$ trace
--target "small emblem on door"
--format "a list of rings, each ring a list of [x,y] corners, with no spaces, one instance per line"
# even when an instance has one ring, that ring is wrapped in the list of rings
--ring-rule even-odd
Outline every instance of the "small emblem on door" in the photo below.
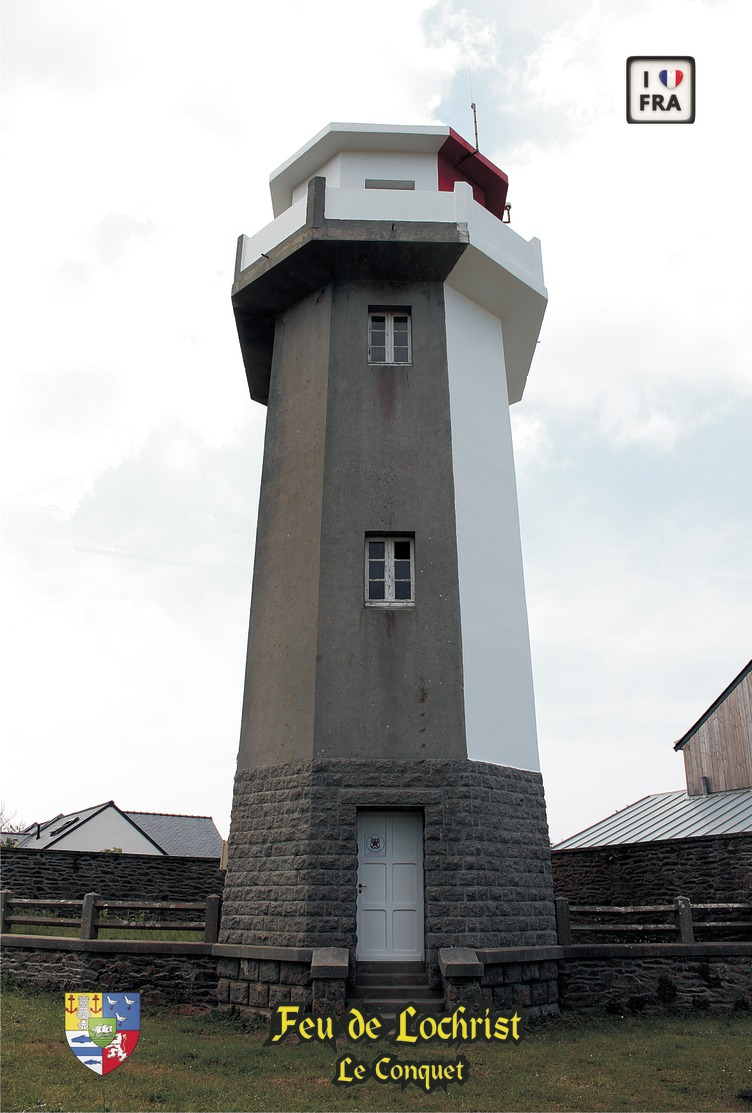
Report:
[[[366,847],[369,852],[373,854],[383,853],[385,846],[384,836],[377,834],[367,836],[366,841]]]

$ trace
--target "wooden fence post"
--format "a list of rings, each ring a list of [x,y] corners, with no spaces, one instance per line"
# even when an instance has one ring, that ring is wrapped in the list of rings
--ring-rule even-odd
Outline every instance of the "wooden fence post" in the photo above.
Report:
[[[206,897],[205,926],[204,938],[207,943],[218,943],[219,931],[222,897],[218,895],[213,894]]]
[[[689,898],[679,896],[674,899],[674,913],[679,943],[695,943],[691,904]]]
[[[81,918],[81,924],[79,936],[82,939],[98,939],[98,929],[95,923],[97,911],[96,906],[96,902],[99,898],[99,894],[95,893],[87,893],[83,899]]]
[[[12,894],[10,890],[2,890],[0,893],[0,933],[7,933],[12,930],[12,926],[8,923],[6,918],[9,912],[9,907]]]
[[[570,912],[568,899],[564,898],[554,898],[557,930],[557,938],[559,946],[566,946],[571,944]]]

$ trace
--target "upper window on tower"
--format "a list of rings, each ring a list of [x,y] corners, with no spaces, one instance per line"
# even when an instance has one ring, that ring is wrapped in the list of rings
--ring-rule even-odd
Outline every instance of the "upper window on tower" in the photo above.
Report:
[[[411,364],[411,319],[409,310],[400,309],[398,310],[369,310],[368,359],[369,364]]]
[[[375,537],[367,536],[365,548],[365,605],[383,607],[410,607],[415,605],[414,564],[414,541],[412,537]]]

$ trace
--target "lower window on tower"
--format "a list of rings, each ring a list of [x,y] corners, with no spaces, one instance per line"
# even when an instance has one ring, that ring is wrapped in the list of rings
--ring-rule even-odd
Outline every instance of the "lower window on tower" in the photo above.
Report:
[[[415,603],[414,580],[414,539],[410,537],[387,536],[383,537],[368,536],[365,543],[365,605],[376,607],[412,607]]]
[[[397,309],[379,309],[373,307],[369,308],[368,330],[368,364],[407,365],[412,362],[411,351],[411,314],[409,308]]]

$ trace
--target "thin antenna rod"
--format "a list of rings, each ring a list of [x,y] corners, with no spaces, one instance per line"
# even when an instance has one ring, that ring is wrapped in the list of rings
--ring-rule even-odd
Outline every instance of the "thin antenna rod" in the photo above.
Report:
[[[470,86],[471,102],[470,106],[473,112],[475,143],[475,152],[479,152],[479,146],[477,118],[476,104],[474,100],[472,82],[472,73],[470,68],[468,67],[469,80]]]

